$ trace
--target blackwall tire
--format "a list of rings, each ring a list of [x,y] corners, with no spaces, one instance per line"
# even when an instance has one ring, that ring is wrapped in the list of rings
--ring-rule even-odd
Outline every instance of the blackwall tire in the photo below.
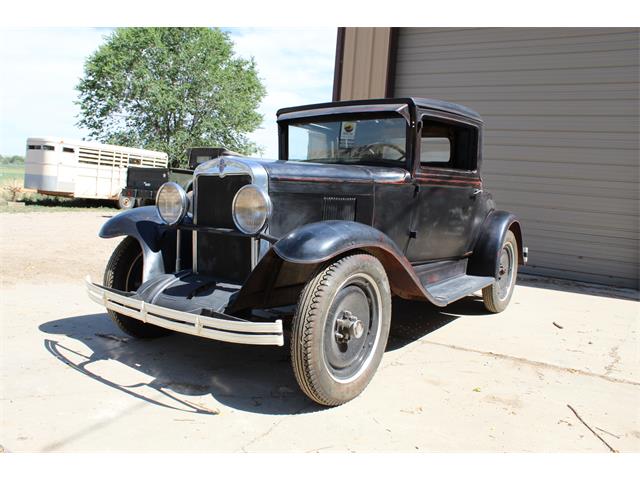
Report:
[[[291,358],[295,377],[302,391],[310,398],[321,405],[334,406],[350,401],[361,393],[372,379],[383,356],[389,333],[391,310],[391,294],[387,275],[381,263],[373,256],[366,254],[353,254],[344,257],[323,268],[307,283],[300,296],[293,324],[291,339]]]
[[[104,286],[122,291],[136,291],[142,280],[142,251],[138,241],[131,237],[126,237],[116,248],[110,258],[105,271],[103,282]],[[148,324],[114,311],[107,309],[108,314],[114,323],[125,333],[136,338],[154,338],[166,335],[172,332],[162,328]]]
[[[499,261],[499,275],[496,282],[482,290],[483,299],[485,307],[489,312],[496,313],[500,313],[506,309],[514,292],[518,268],[518,246],[516,238],[513,232],[509,231],[502,246]]]

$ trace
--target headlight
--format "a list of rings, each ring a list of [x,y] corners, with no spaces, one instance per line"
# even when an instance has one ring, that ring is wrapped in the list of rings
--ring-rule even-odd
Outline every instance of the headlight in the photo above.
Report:
[[[248,234],[254,234],[260,231],[265,225],[271,213],[271,202],[269,197],[262,189],[255,185],[249,184],[241,188],[236,194],[233,200],[232,209],[232,214],[235,225],[242,232]]]
[[[156,204],[160,216],[168,225],[175,225],[179,223],[186,213],[189,207],[189,203],[187,195],[183,188],[175,182],[167,182],[162,185],[158,191],[156,198]]]

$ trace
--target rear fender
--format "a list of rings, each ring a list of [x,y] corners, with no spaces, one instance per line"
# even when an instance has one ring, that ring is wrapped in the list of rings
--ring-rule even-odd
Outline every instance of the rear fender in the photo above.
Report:
[[[159,215],[156,206],[147,206],[124,211],[109,219],[102,227],[99,232],[100,238],[112,238],[120,236],[131,236],[139,242],[143,255],[143,282],[165,272],[162,250],[162,240],[168,228]]]
[[[520,223],[516,216],[510,212],[502,211],[493,211],[488,216],[483,223],[479,237],[473,250],[473,253],[469,260],[467,271],[469,275],[487,276],[498,277],[499,261],[500,253],[507,234],[511,230],[514,234],[518,244],[518,262],[521,266],[525,263],[521,228]]]
[[[392,292],[402,298],[422,300],[436,301],[423,287],[410,263],[391,239],[383,233],[373,227],[356,222],[332,220],[308,224],[296,229],[275,243],[252,272],[231,307],[233,311],[254,307],[270,307],[296,303],[299,292],[321,266],[352,252],[366,252],[378,258],[383,265],[388,276]]]

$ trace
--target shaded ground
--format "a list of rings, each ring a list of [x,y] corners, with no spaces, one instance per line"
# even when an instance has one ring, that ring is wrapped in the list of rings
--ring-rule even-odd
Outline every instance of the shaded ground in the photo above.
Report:
[[[391,338],[381,368],[365,393],[349,404],[331,409],[318,408],[300,393],[292,374],[286,349],[225,344],[178,334],[148,342],[128,338],[113,326],[102,309],[87,298],[81,279],[88,273],[100,280],[105,262],[119,239],[101,240],[95,234],[107,215],[97,212],[0,214],[1,295],[0,300],[2,347],[0,354],[0,444],[8,451],[584,451],[597,452],[640,450],[639,308],[633,292],[573,284],[566,285],[529,278],[515,292],[511,307],[500,315],[487,315],[478,297],[471,296],[441,310],[416,302],[394,301]],[[601,438],[590,431],[566,405],[570,405]]]

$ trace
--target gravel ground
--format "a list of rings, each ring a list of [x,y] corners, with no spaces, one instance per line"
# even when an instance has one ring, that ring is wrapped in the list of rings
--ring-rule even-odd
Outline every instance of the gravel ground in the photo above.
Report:
[[[640,315],[637,292],[532,278],[522,280],[508,309],[500,315],[488,315],[475,295],[440,310],[421,303],[394,302],[391,338],[380,369],[364,394],[344,406],[325,410],[311,403],[298,390],[285,349],[225,344],[179,334],[150,341],[130,339],[113,326],[102,309],[87,298],[82,282],[87,273],[100,281],[105,263],[119,239],[104,240],[97,237],[99,226],[112,214],[108,211],[75,211],[50,213],[0,214],[0,302],[2,347],[0,351],[0,449],[22,452],[63,451],[198,451],[221,452],[257,451],[278,452],[479,451],[591,452],[640,451]]]

